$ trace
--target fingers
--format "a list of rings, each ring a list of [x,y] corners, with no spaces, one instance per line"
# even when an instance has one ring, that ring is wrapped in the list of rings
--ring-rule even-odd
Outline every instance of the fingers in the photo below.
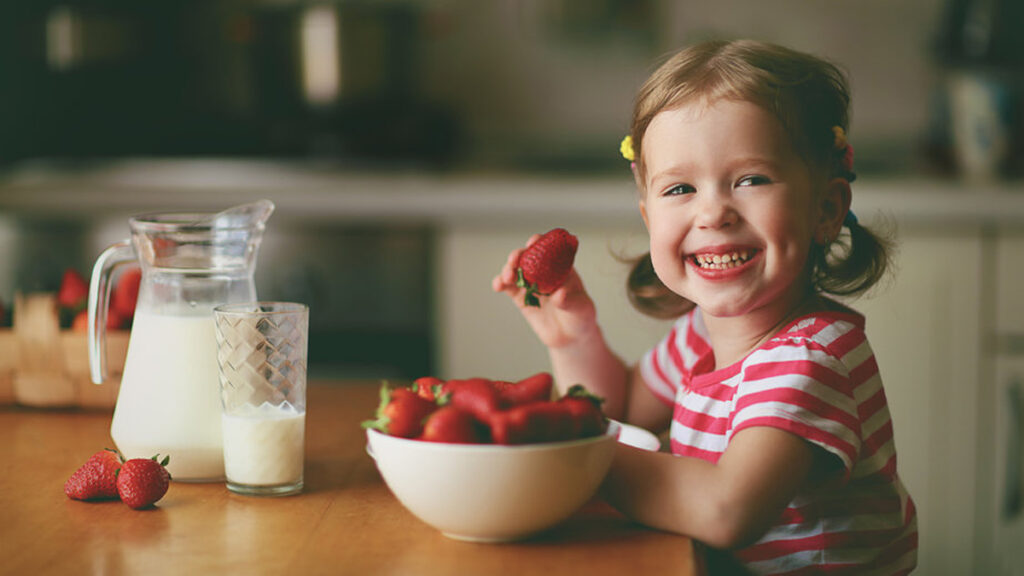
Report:
[[[516,286],[516,270],[520,256],[527,248],[537,242],[540,238],[542,234],[533,234],[528,239],[524,248],[513,250],[508,256],[506,261],[498,275],[492,281],[492,289],[496,292],[509,292],[513,295],[518,289]]]
[[[543,236],[540,234],[533,234],[528,239],[524,247],[510,252],[501,270],[492,280],[492,290],[495,292],[504,292],[514,298],[521,300],[523,289],[517,286],[517,278],[516,271],[520,257],[524,251],[538,241]]]
[[[498,274],[492,281],[492,289],[496,292],[505,292],[512,291],[512,293],[519,288],[516,285],[516,273],[515,271],[522,249],[518,249],[511,252],[501,270]]]

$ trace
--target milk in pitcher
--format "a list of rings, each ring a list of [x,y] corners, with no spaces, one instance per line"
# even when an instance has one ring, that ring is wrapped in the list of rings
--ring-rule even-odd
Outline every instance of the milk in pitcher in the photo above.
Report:
[[[156,454],[171,456],[167,469],[174,480],[195,481],[212,481],[224,478],[224,470],[217,346],[212,312],[202,315],[166,315],[140,309],[135,313],[121,386],[111,428],[112,438],[126,458],[148,458]]]

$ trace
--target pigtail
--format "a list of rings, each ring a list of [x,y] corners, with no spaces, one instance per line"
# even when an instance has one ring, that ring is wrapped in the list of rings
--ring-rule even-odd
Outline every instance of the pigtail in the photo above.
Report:
[[[826,246],[816,246],[812,255],[812,279],[818,291],[837,296],[853,296],[862,294],[881,281],[891,267],[892,241],[855,221],[847,223],[848,236]]]
[[[654,269],[649,252],[633,260],[633,265],[627,280],[627,292],[631,305],[640,312],[648,316],[659,319],[672,319],[683,315],[694,307],[694,303],[682,297],[671,290],[661,282]]]

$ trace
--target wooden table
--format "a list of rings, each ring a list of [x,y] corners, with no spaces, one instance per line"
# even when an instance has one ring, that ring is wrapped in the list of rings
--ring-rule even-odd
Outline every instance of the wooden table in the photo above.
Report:
[[[154,510],[134,511],[119,502],[73,502],[62,493],[65,480],[95,451],[112,445],[109,435],[110,411],[52,411],[0,406],[0,574],[362,574],[371,575],[494,574],[568,574],[698,574],[695,547],[689,539],[640,527],[628,521],[604,503],[594,500],[562,525],[529,540],[503,544],[475,544],[448,539],[407,512],[386,488],[365,450],[365,436],[358,423],[372,414],[378,398],[378,383],[320,384],[309,387],[304,493],[284,498],[244,497],[229,492],[222,483],[192,484],[175,482]]]

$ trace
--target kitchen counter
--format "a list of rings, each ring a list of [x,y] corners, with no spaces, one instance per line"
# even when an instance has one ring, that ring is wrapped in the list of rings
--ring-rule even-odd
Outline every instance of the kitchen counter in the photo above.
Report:
[[[412,169],[353,170],[319,163],[242,159],[149,159],[141,158],[74,166],[36,161],[0,172],[0,211],[76,215],[87,214],[121,217],[132,213],[173,209],[217,209],[259,198],[271,198],[279,207],[274,221],[293,218],[305,221],[430,224],[439,226],[516,223],[555,219],[568,225],[639,223],[632,178],[625,166],[621,173],[592,175],[519,173],[435,172]],[[855,181],[853,208],[861,218],[892,217],[902,223],[977,224],[1024,224],[1024,184],[1021,180],[976,182],[921,175],[889,176],[866,175]]]
[[[5,520],[0,524],[0,574],[348,574],[403,575],[461,574],[516,575],[581,573],[589,576],[655,573],[698,574],[696,546],[687,538],[651,530],[633,524],[597,499],[563,524],[527,541],[502,544],[475,544],[448,539],[407,512],[384,485],[365,449],[365,437],[358,423],[372,413],[378,399],[378,382],[310,386],[308,397],[305,491],[297,496],[264,499],[231,494],[222,483],[192,484],[175,482],[154,509],[136,512],[119,502],[73,502],[63,494],[63,482],[94,452],[110,445],[108,411],[52,411],[0,406],[0,506]]]

